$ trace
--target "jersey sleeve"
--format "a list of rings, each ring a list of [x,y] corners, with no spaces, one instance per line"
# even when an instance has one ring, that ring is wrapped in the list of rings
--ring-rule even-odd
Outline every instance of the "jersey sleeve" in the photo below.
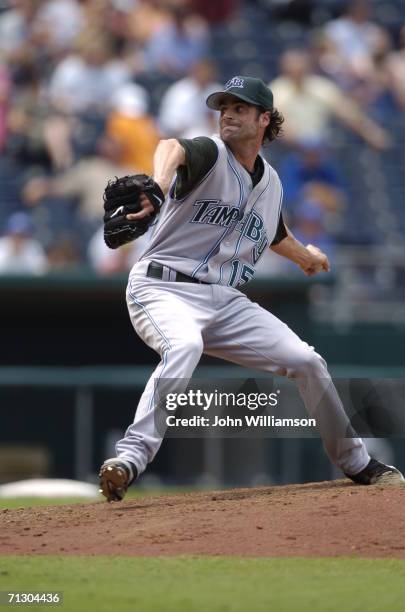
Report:
[[[283,239],[287,237],[287,231],[284,222],[283,217],[281,211],[280,213],[279,222],[275,236],[271,244],[271,246],[273,246],[279,244]]]
[[[204,178],[216,163],[219,154],[217,145],[213,140],[207,137],[199,137],[192,139],[177,139],[185,151],[186,160],[185,165],[178,167],[174,191],[175,199],[180,200],[187,196]]]
[[[277,245],[284,239],[288,236],[288,233],[284,222],[281,208],[283,200],[283,189],[279,178],[276,172],[276,189],[279,194],[280,199],[279,210],[279,219],[277,229],[274,237],[272,242],[270,246],[274,246]]]

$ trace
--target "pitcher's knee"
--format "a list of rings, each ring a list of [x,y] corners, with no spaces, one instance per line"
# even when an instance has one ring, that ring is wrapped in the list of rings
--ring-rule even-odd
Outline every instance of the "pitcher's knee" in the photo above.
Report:
[[[199,360],[202,354],[203,350],[203,342],[201,337],[197,336],[191,336],[175,343],[172,349],[177,352],[184,356],[185,359],[190,360]]]

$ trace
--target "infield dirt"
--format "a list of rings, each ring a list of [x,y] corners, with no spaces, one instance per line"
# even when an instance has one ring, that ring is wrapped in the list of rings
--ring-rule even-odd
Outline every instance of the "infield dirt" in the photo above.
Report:
[[[143,556],[198,555],[273,556],[303,556],[307,557],[340,556],[405,558],[405,523],[404,518],[405,486],[359,487],[345,480],[331,482],[170,495],[132,499],[112,504],[101,502],[60,506],[44,506],[0,511],[0,554],[125,555]]]

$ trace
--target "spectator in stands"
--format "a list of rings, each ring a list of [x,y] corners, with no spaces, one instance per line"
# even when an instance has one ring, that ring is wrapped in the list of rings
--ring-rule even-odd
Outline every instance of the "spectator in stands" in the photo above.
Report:
[[[96,272],[101,275],[106,276],[123,273],[127,273],[138,260],[149,241],[152,233],[152,228],[145,234],[133,242],[118,249],[113,250],[107,247],[104,240],[104,232],[103,227],[100,227],[91,239],[88,246],[87,253],[87,257],[91,265]]]
[[[333,262],[335,247],[335,241],[330,232],[325,230],[325,224],[326,216],[325,211],[322,206],[317,200],[303,199],[294,211],[293,220],[291,230],[296,237],[304,244],[316,244]]]
[[[325,230],[328,220],[328,214],[320,201],[316,198],[312,199],[310,192],[303,190],[300,195],[300,199],[293,211],[289,211],[289,225],[294,235],[304,244],[315,244],[324,251],[333,262],[335,251],[336,241],[329,229]],[[265,277],[271,275],[282,275],[286,276],[295,275],[297,271],[296,267],[290,261],[274,256],[270,249],[267,249],[261,259],[255,277]]]
[[[41,37],[49,52],[54,53],[69,49],[74,43],[74,41],[85,25],[83,7],[77,0],[45,0],[37,13],[35,27],[37,31],[41,33]]]
[[[16,61],[21,55],[25,55],[25,51],[32,41],[33,35],[33,30],[32,25],[43,0],[11,0],[9,9],[4,12],[0,15],[0,52],[10,62]]]
[[[7,149],[9,154],[19,163],[27,166],[32,165],[37,165],[47,168],[64,169],[72,163],[72,153],[69,141],[69,128],[64,118],[53,114],[46,101],[38,67],[34,62],[28,60],[19,64],[18,77],[15,81],[12,99],[6,121],[8,133]]]
[[[7,130],[7,115],[12,85],[9,72],[6,64],[5,64],[0,61],[0,154],[3,150],[6,142]]]
[[[103,194],[107,181],[115,176],[121,176],[130,173],[132,169],[122,166],[118,161],[121,155],[119,144],[106,136],[99,141],[97,155],[79,160],[75,165],[61,175],[51,178],[42,176],[33,178],[27,182],[23,191],[23,197],[27,205],[35,206],[44,198],[50,198],[73,197],[79,200],[79,216],[84,237],[89,237],[98,226],[103,215]]]
[[[335,118],[360,136],[370,145],[379,150],[383,150],[390,146],[390,136],[372,120],[365,115],[358,106],[347,97],[337,85],[330,80],[312,72],[311,60],[308,52],[304,49],[292,49],[284,53],[281,58],[281,75],[270,84],[278,107],[285,117],[284,132],[286,142],[295,145],[307,140],[325,140],[328,136],[328,131],[331,120]]]
[[[362,71],[364,67],[368,65],[373,51],[376,39],[381,32],[381,28],[375,23],[371,21],[371,6],[369,0],[348,0],[345,5],[343,14],[342,16],[327,23],[325,27],[326,36],[331,39],[335,46],[338,54],[345,60],[348,70],[358,70]]]
[[[336,83],[342,90],[347,91],[351,90],[356,79],[353,74],[348,74],[347,69],[347,62],[338,52],[337,46],[326,34],[324,29],[320,28],[313,31],[310,37],[310,50],[312,61],[313,72],[318,73]]]
[[[160,108],[159,117],[159,126],[166,137],[175,137],[192,138],[196,136],[210,136],[217,129],[215,112],[207,108],[205,101],[209,94],[221,87],[216,81],[216,73],[213,63],[206,58],[192,65],[187,76],[170,86],[163,97]]]
[[[281,22],[294,22],[303,25],[310,26],[313,21],[313,16],[318,4],[316,0],[259,0],[259,3],[263,5],[266,11],[271,11],[271,18]],[[327,6],[325,10],[329,10]]]
[[[373,49],[370,58],[370,63],[364,70],[361,78],[359,78],[351,93],[352,97],[364,108],[380,121],[384,120],[398,114],[401,107],[397,95],[394,72],[391,68],[392,46],[392,40],[389,32],[382,29],[375,38]]]
[[[62,271],[74,269],[80,264],[80,254],[77,243],[74,237],[62,231],[52,236],[52,239],[46,250],[49,270],[54,271]]]
[[[202,18],[193,14],[187,6],[181,5],[171,8],[171,20],[160,28],[146,41],[143,53],[145,70],[154,71],[176,77],[185,75],[191,66],[201,59],[207,56],[209,52],[209,31],[205,22]]]
[[[388,56],[385,67],[389,74],[391,79],[394,96],[397,103],[401,111],[405,111],[405,24],[400,31],[399,42],[400,48],[396,51],[391,52]]]
[[[125,61],[115,58],[110,43],[111,41],[97,30],[86,30],[79,37],[75,51],[70,54],[57,65],[50,79],[48,94],[51,102],[56,109],[64,113],[80,114],[89,111],[94,112],[105,113],[113,93],[122,85],[131,80],[131,72]]]
[[[40,243],[32,237],[33,227],[28,215],[21,212],[16,212],[8,220],[5,227],[4,236],[0,238],[0,274],[29,274],[40,275],[46,272],[48,266],[46,255]]]
[[[354,63],[348,61],[338,53],[336,44],[325,35],[325,31],[318,31],[312,38],[312,50],[316,65],[320,72],[334,81],[346,92],[364,109],[379,121],[383,121],[388,117],[398,114],[403,107],[401,93],[405,83],[404,75],[401,70],[397,70],[395,59],[396,54],[392,51],[393,43],[390,31],[378,27],[373,38],[373,44],[366,61]]]
[[[195,12],[201,15],[211,24],[216,24],[231,19],[242,3],[241,0],[215,0],[215,2],[208,2],[205,0],[191,0],[190,5]]]
[[[326,145],[321,141],[304,141],[301,145],[284,157],[280,169],[280,176],[284,189],[283,204],[287,210],[292,209],[302,196],[303,190],[310,191],[313,198],[318,194],[322,204],[328,211],[335,212],[341,210],[346,201],[344,183],[336,165],[328,154]]]
[[[107,119],[106,129],[109,136],[119,144],[120,155],[118,159],[120,164],[129,168],[134,172],[142,172],[151,175],[153,168],[152,164],[154,152],[160,138],[154,119],[148,114],[148,96],[146,90],[141,86],[131,83],[119,88],[112,97],[111,104],[112,110]]]
[[[142,47],[146,44],[148,40],[161,30],[171,24],[171,17],[170,12],[161,0],[138,0],[134,3],[132,2],[128,3],[128,7],[124,8],[128,14],[127,20],[129,37]]]

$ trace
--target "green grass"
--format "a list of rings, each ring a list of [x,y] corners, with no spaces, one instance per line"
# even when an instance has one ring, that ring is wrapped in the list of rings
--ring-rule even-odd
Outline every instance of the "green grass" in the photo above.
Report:
[[[0,509],[5,508],[23,508],[35,506],[52,505],[61,505],[77,503],[88,503],[89,501],[82,498],[19,498],[1,499],[0,497]]]
[[[0,498],[0,509],[5,508],[18,508],[38,506],[60,505],[78,503],[93,503],[96,501],[105,502],[105,498],[101,496],[97,499],[92,500],[80,498],[23,498]],[[196,491],[196,488],[186,487],[163,487],[165,488],[151,489],[134,488],[127,492],[126,499],[145,497],[151,496],[172,495],[186,493]]]
[[[284,611],[379,612],[384,609],[394,612],[403,610],[405,597],[405,562],[398,560],[364,560],[352,558],[329,559],[269,558],[246,559],[223,557],[182,557],[160,558],[108,557],[0,557],[0,590],[29,590],[64,591],[64,604],[60,609],[64,612],[133,612],[239,612]]]

